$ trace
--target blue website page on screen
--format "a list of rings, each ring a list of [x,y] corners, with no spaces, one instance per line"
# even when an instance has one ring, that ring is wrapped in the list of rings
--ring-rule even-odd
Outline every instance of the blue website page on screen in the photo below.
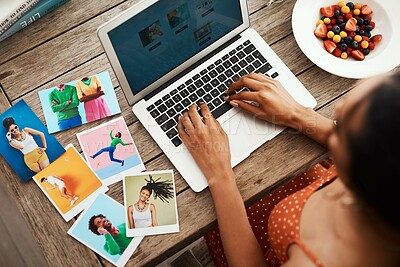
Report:
[[[134,94],[136,94],[146,87],[220,38],[243,23],[239,1],[240,0],[161,0],[109,32],[109,37],[128,82]]]

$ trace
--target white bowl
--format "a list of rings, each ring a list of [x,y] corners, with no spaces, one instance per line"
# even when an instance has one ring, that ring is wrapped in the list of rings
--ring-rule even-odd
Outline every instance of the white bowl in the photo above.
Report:
[[[375,23],[375,27],[371,32],[372,36],[381,33],[383,37],[381,42],[377,43],[375,49],[366,56],[364,60],[360,61],[354,59],[350,56],[346,59],[342,59],[328,53],[324,48],[322,39],[315,36],[314,33],[317,21],[321,18],[320,8],[323,7],[337,4],[341,1],[331,0],[314,1],[312,0],[297,0],[293,10],[292,19],[292,26],[294,35],[297,43],[305,55],[315,64],[326,71],[339,76],[356,79],[369,77],[388,72],[400,64],[400,0],[386,0],[382,1],[374,0],[368,0],[352,1],[355,3],[367,4],[373,12],[372,19]]]

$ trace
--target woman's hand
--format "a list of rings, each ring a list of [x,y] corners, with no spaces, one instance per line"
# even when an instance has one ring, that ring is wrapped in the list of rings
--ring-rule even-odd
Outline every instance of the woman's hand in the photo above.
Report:
[[[38,153],[41,154],[48,148],[41,147],[38,147]]]
[[[306,108],[296,102],[293,98],[285,89],[280,82],[262,74],[256,73],[251,73],[242,77],[232,84],[226,93],[229,95],[225,100],[235,107],[239,107],[253,114],[257,117],[272,123],[297,129],[302,126],[296,122],[297,116],[306,109]],[[253,91],[243,91],[235,94],[234,92],[244,87],[247,87]],[[253,105],[245,101],[257,102],[257,105]]]
[[[6,137],[9,142],[11,142],[12,138],[11,137],[11,132],[7,132]]]
[[[232,171],[231,162],[231,157],[228,138],[218,121],[213,117],[208,107],[204,102],[200,106],[203,121],[197,111],[197,106],[195,105],[190,106],[188,112],[185,112],[184,115],[179,118],[178,125],[178,132],[184,143],[198,165],[203,172],[209,183],[213,179]]]

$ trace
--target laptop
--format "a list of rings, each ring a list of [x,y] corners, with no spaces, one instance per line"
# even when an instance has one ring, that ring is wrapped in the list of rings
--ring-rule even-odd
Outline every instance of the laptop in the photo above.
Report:
[[[260,146],[280,133],[284,128],[258,119],[247,113],[231,106],[223,100],[225,90],[239,77],[251,72],[259,72],[279,80],[288,91],[300,104],[312,108],[316,106],[315,99],[255,30],[249,27],[249,17],[246,0],[146,0],[138,3],[99,27],[97,32],[101,43],[133,112],[195,193],[200,192],[208,186],[207,181],[180,138],[177,129],[177,121],[180,115],[187,110],[190,105],[201,101],[207,103],[214,117],[219,121],[229,137],[232,159],[232,166],[236,166]]]

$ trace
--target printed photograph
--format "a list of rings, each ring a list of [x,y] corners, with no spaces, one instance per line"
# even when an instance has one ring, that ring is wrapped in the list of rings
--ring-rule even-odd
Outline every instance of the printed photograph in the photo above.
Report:
[[[111,79],[108,70],[101,73],[89,76],[86,76],[74,81],[59,84],[54,87],[40,91],[38,92],[42,106],[47,126],[49,133],[52,133],[64,130],[114,115],[121,112]]]
[[[156,21],[144,29],[139,32],[139,36],[141,40],[143,47],[147,46],[148,45],[156,40],[164,34],[161,29],[161,24],[159,20]]]
[[[187,4],[187,3],[184,4],[178,7],[166,15],[171,29],[175,28],[176,27],[185,23],[190,16],[189,11]]]
[[[108,185],[116,182],[122,180],[123,176],[133,173],[138,173],[146,169],[140,156],[127,126],[123,117],[119,117],[115,119],[93,128],[77,134],[77,137],[86,159],[91,167],[105,184]]]
[[[0,115],[0,119],[2,123],[0,143],[0,153],[23,181],[27,181],[31,179],[33,175],[39,172],[47,167],[55,160],[65,152],[65,150],[55,137],[49,134],[46,127],[26,103],[24,100],[21,100],[12,107]]]
[[[127,236],[143,236],[179,232],[178,214],[177,210],[175,186],[174,181],[173,170],[166,170],[164,171],[144,172],[140,174],[125,176],[123,182],[124,199],[127,231]]]
[[[121,204],[104,194],[99,194],[92,204],[83,212],[69,230],[67,233],[116,266],[124,266],[139,245],[143,238],[144,237],[126,237],[126,227],[124,219],[124,208]]]
[[[91,169],[76,149],[71,144],[66,147],[65,153],[63,154],[45,169],[33,176],[35,182],[61,215],[67,222],[88,206],[89,203],[94,200],[97,194],[106,192],[108,189]]]

